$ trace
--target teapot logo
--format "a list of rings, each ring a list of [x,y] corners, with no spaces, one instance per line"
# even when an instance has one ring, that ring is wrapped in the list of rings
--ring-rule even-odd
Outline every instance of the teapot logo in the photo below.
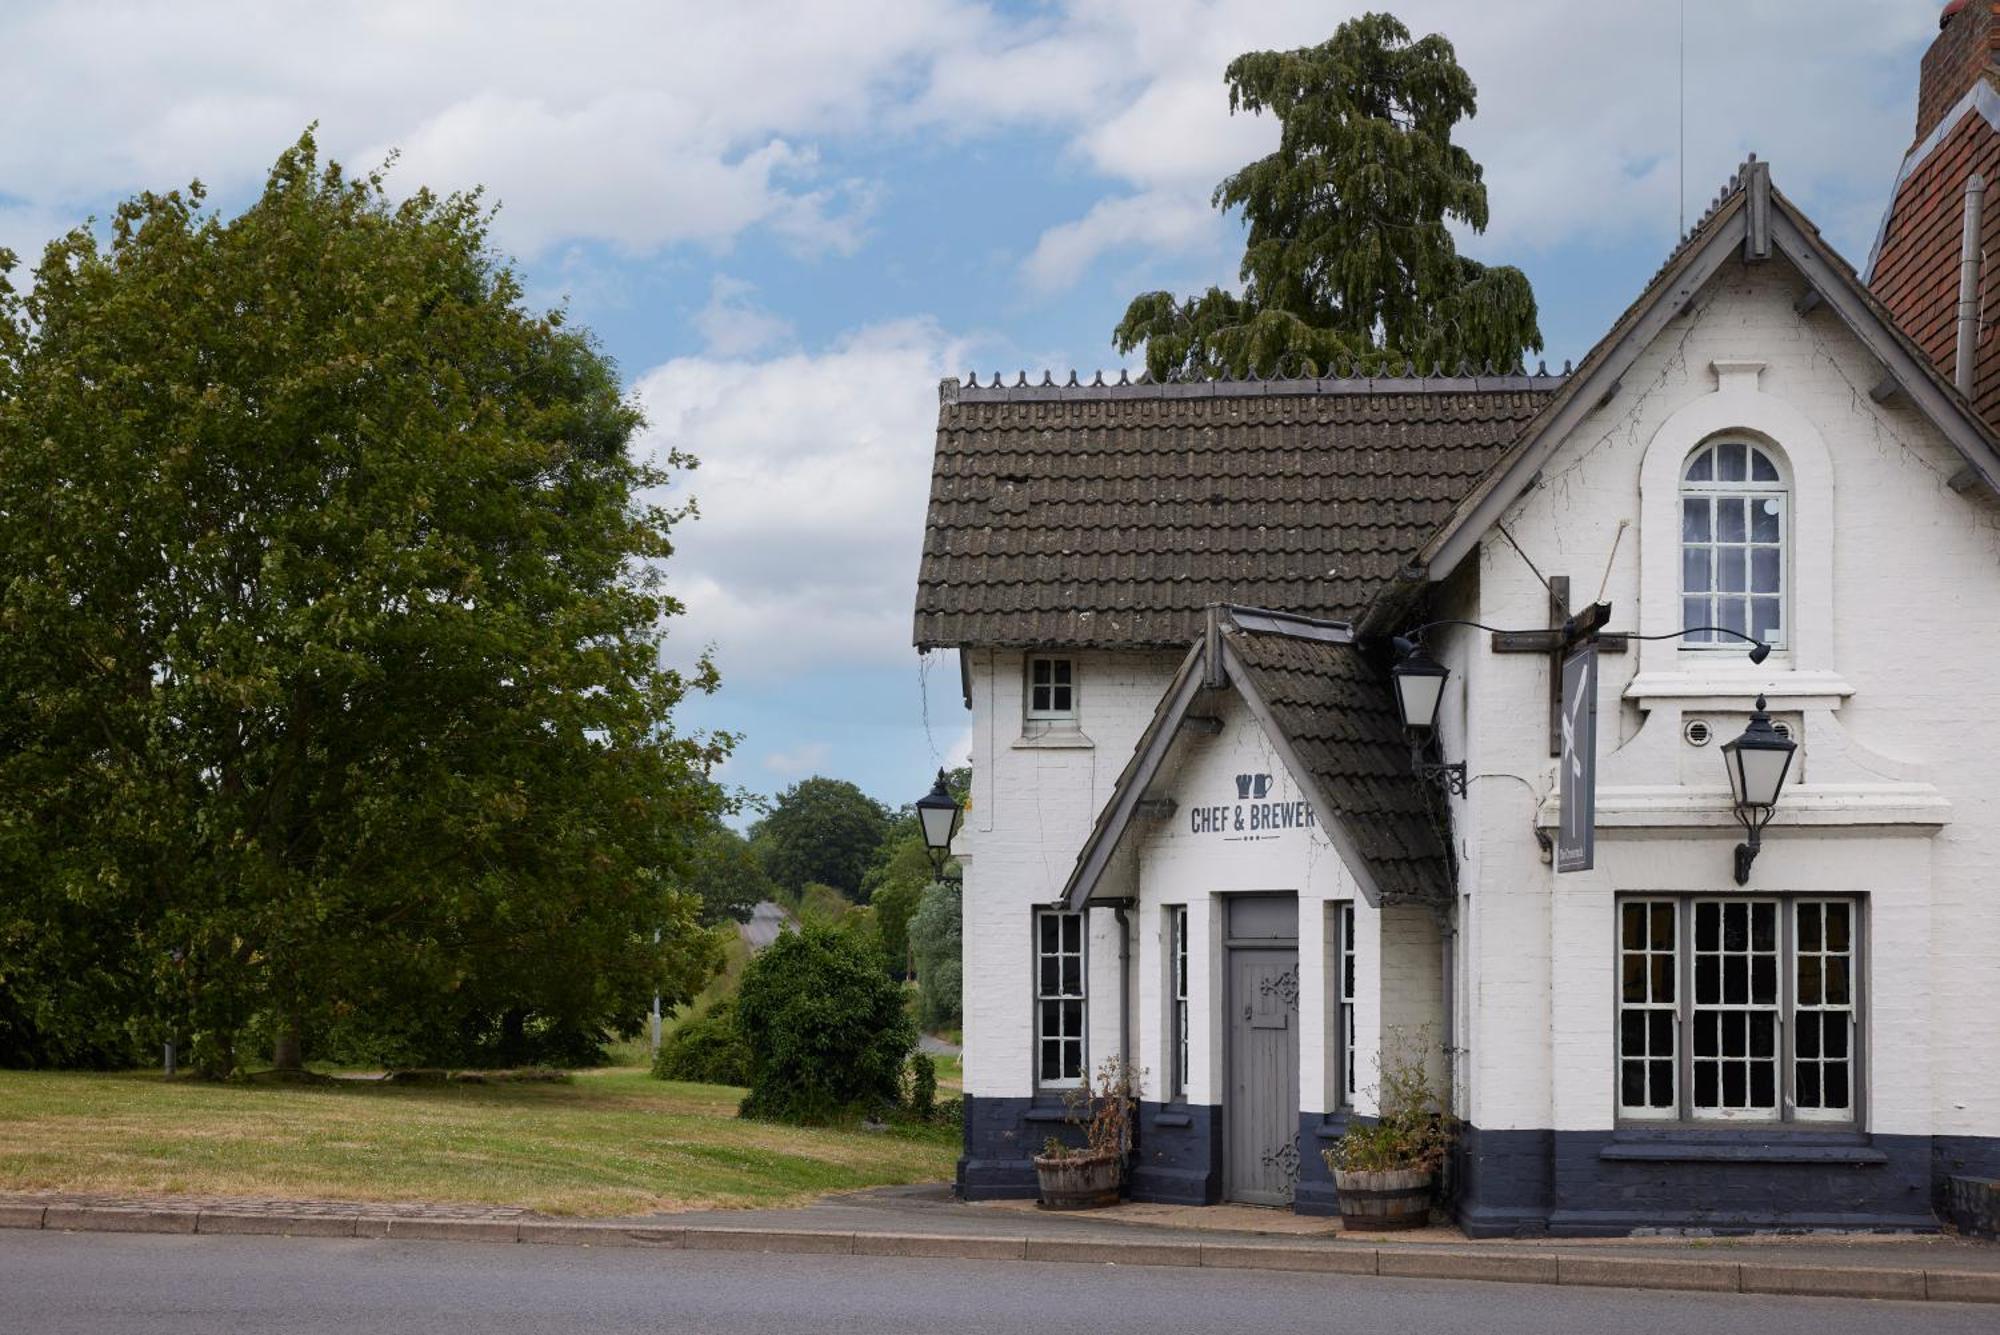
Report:
[[[1271,785],[1271,776],[1267,774],[1240,774],[1235,777],[1238,801],[1262,800],[1268,795]]]

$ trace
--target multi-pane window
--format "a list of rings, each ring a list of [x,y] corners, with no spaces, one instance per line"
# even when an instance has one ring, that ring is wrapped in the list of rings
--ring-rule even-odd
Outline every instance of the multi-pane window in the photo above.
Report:
[[[1775,459],[1762,448],[1744,441],[1721,441],[1703,446],[1690,456],[1682,480],[1682,625],[1691,628],[1722,627],[1781,647],[1785,642],[1785,554],[1787,490]],[[1688,644],[1741,644],[1737,639],[1711,630],[1697,629],[1685,638]]]
[[[1337,1015],[1340,1046],[1342,1104],[1351,1106],[1357,1090],[1355,1001],[1356,993],[1355,910],[1352,901],[1340,903],[1337,913]]]
[[[1037,1078],[1042,1087],[1057,1088],[1082,1084],[1087,1067],[1085,1041],[1086,993],[1083,916],[1080,912],[1038,911],[1035,917],[1036,942]]]
[[[1856,1106],[1855,1043],[1857,904],[1845,899],[1731,897],[1628,898],[1619,904],[1618,1095],[1621,1115],[1630,1118],[1853,1121]]]
[[[1173,1096],[1184,1099],[1188,1094],[1190,1063],[1190,1041],[1188,987],[1188,910],[1184,905],[1168,908],[1171,938],[1171,956]]]
[[[1671,1111],[1677,1109],[1678,958],[1678,907],[1671,901],[1627,901],[1621,908],[1620,1102],[1626,1110]]]
[[[1034,721],[1072,720],[1076,718],[1076,685],[1074,661],[1066,657],[1033,656],[1028,661],[1028,695],[1026,717]]]
[[[1693,1089],[1692,1105],[1697,1116],[1769,1118],[1776,1115],[1779,1065],[1778,905],[1775,901],[1707,900],[1694,902]]]
[[[1849,1116],[1853,1098],[1853,1057],[1855,1030],[1855,928],[1853,904],[1838,900],[1799,903],[1796,922],[1794,1098],[1799,1118],[1844,1120]]]

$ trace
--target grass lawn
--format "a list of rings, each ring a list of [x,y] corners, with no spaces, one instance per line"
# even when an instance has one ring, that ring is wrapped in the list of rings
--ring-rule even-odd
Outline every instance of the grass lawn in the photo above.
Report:
[[[899,1128],[884,1132],[797,1128],[735,1119],[740,1089],[654,1081],[643,1070],[617,1068],[579,1074],[570,1085],[392,1086],[347,1081],[327,1086],[222,1085],[162,1080],[156,1073],[96,1074],[0,1071],[0,1191],[55,1190],[369,1200],[427,1200],[513,1205],[559,1214],[606,1216],[675,1209],[790,1205],[832,1191],[948,1178],[958,1151],[955,1131]]]

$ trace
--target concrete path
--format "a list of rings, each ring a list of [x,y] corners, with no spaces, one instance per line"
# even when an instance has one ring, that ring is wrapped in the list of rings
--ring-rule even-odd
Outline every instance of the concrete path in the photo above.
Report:
[[[498,1335],[547,1330],[692,1335],[917,1335],[1083,1330],[1096,1335],[1211,1335],[1218,1331],[1420,1331],[1430,1335],[1556,1335],[1667,1331],[1722,1335],[1856,1335],[1900,1328],[1952,1335],[1994,1330],[1993,1309],[1942,1303],[1845,1302],[1814,1298],[1582,1288],[1548,1289],[1516,1284],[982,1260],[793,1255],[781,1258],[700,1251],[655,1252],[576,1247],[504,1248],[443,1242],[222,1237],[85,1237],[46,1232],[0,1234],[0,1327],[43,1335],[193,1335],[345,1335],[359,1331],[420,1330],[441,1335]]]
[[[934,1056],[957,1056],[962,1054],[962,1046],[930,1034],[919,1034],[918,1050]]]

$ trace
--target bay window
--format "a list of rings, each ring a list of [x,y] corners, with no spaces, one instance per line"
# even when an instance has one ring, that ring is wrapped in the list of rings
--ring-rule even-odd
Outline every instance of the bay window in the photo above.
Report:
[[[1621,900],[1618,906],[1617,1098],[1621,1118],[1650,1120],[1852,1122],[1856,1115],[1859,902],[1851,899],[1651,896]]]

